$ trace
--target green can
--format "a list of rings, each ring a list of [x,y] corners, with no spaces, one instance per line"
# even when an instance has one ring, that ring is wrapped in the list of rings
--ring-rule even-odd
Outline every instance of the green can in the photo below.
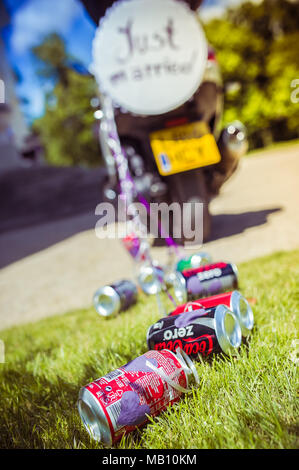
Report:
[[[178,261],[176,268],[177,271],[181,272],[187,269],[199,268],[199,267],[212,263],[212,258],[208,253],[200,252],[192,255],[188,257],[185,257]]]

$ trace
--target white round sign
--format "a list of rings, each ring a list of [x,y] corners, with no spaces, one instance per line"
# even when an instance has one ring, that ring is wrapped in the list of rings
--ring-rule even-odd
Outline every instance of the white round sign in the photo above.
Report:
[[[107,93],[115,103],[130,112],[141,115],[156,115],[165,113],[180,106],[191,98],[201,83],[207,62],[207,44],[203,30],[196,16],[185,3],[175,0],[125,0],[118,2],[109,9],[99,25],[93,44],[93,62],[91,69],[97,80],[102,92]]]

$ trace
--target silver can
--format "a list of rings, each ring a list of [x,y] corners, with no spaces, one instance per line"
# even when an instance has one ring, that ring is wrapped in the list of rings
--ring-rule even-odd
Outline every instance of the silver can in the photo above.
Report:
[[[93,297],[93,303],[96,310],[98,314],[102,316],[107,317],[114,315],[122,311],[126,310],[137,302],[137,298],[138,294],[137,287],[132,281],[127,280],[123,280],[118,282],[111,285],[104,286],[96,291]]]
[[[139,286],[145,294],[150,295],[155,295],[163,290],[163,285],[165,281],[165,274],[163,268],[154,265],[152,266],[148,265],[144,266],[144,265],[139,268],[137,277]]]
[[[178,261],[176,268],[177,271],[181,272],[186,269],[198,268],[205,265],[213,263],[212,262],[212,258],[210,254],[205,252],[197,252],[199,253],[195,253],[188,257],[183,258]]]
[[[213,295],[230,290],[238,287],[238,273],[237,268],[234,264],[222,263],[215,263],[198,268],[186,270],[183,272],[176,272],[169,275],[167,279],[167,283],[172,286],[176,300],[180,303],[185,303],[188,301],[198,299],[202,297]]]

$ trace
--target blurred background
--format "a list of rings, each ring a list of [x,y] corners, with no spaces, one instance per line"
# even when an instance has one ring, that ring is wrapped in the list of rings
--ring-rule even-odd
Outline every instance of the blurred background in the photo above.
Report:
[[[100,202],[105,173],[98,142],[97,86],[88,71],[91,60],[91,48],[96,26],[78,0],[0,0],[0,84],[5,82],[5,98],[0,105],[0,273],[1,309],[0,328],[89,305],[92,293],[100,285],[127,275],[131,268],[118,241],[98,240],[93,232],[96,222],[95,207]],[[236,175],[212,203],[212,236],[205,248],[217,259],[227,259],[237,263],[280,250],[292,249],[298,246],[298,220],[299,120],[299,60],[298,0],[204,0],[199,14],[210,43],[215,49],[223,77],[224,97],[224,125],[238,118],[247,126],[250,148],[249,158],[244,158]]]
[[[1,104],[0,133],[1,151],[0,168],[15,165],[33,165],[78,166],[88,167],[101,165],[101,159],[97,139],[97,126],[92,101],[96,94],[96,84],[87,71],[91,60],[91,45],[96,27],[78,0],[1,0],[0,78],[6,83],[6,105]],[[224,124],[238,118],[248,127],[250,150],[268,146],[275,142],[299,138],[299,109],[290,100],[292,80],[298,78],[299,60],[298,2],[294,0],[271,0],[244,2],[236,0],[205,0],[199,11],[209,42],[215,47],[223,76],[225,92],[225,105]]]

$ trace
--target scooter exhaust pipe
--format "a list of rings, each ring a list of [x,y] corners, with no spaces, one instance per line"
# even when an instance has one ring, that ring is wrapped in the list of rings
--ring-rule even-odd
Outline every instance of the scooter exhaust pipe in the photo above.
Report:
[[[221,156],[221,161],[214,168],[211,186],[212,193],[218,194],[220,188],[226,180],[228,180],[237,168],[240,158],[245,155],[248,149],[248,145],[247,132],[245,126],[239,121],[234,121],[225,128],[223,130],[217,143]]]
[[[220,139],[219,146],[221,146],[224,152],[228,154],[231,158],[238,159],[245,155],[248,149],[247,131],[244,125],[239,121],[234,121],[225,128],[222,133]]]

